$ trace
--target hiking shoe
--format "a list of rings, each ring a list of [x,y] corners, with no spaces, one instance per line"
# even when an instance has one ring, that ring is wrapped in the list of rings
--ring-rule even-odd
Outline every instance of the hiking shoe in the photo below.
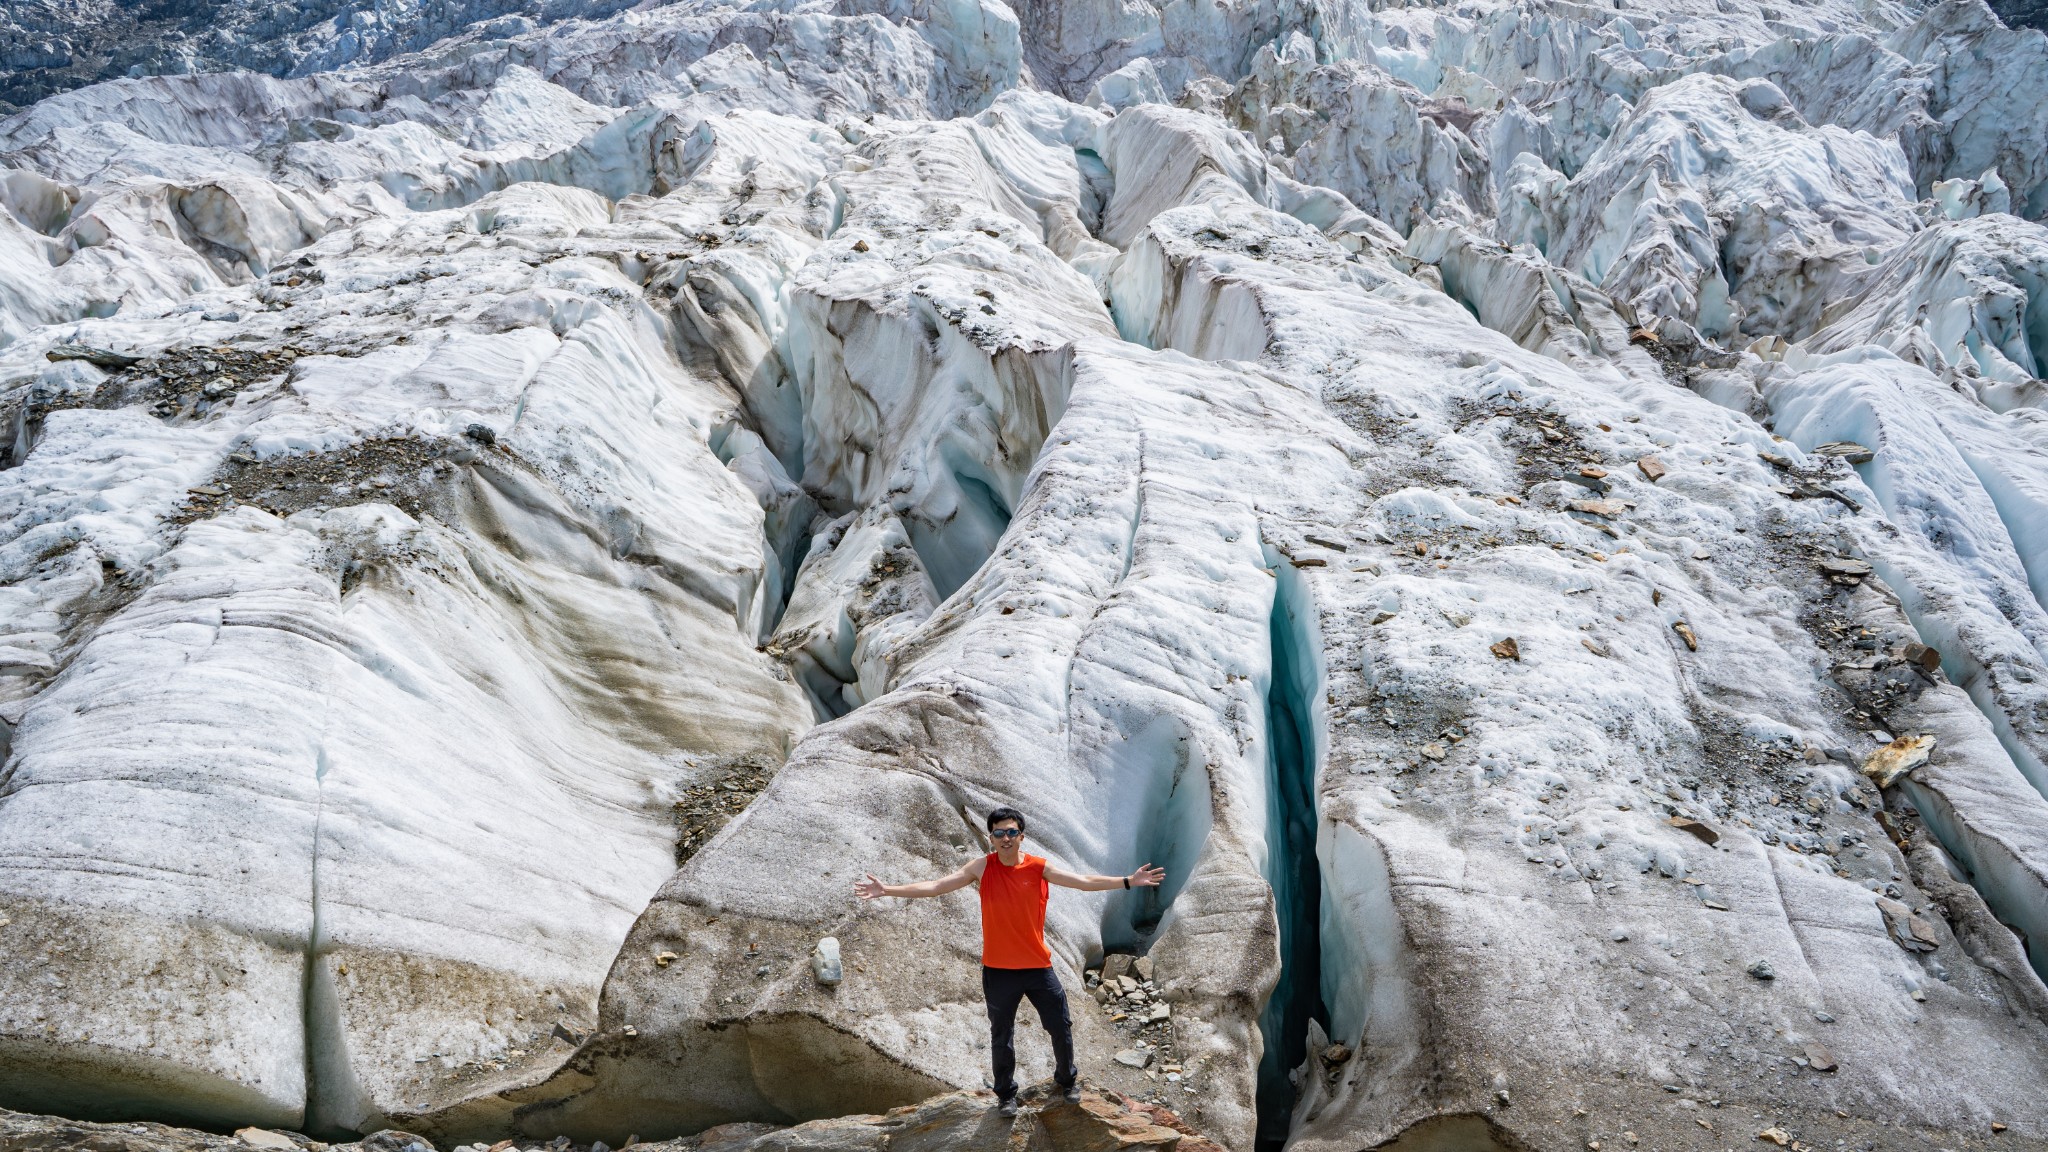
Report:
[[[1064,1101],[1071,1104],[1077,1104],[1081,1101],[1082,1093],[1080,1086],[1077,1082],[1066,1087],[1061,1091]]]
[[[999,1099],[997,1107],[998,1114],[1004,1117],[1013,1117],[1017,1115],[1020,1106],[1015,1096]]]

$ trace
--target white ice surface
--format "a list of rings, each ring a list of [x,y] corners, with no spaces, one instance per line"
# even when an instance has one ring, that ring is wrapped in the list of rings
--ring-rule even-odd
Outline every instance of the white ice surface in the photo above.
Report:
[[[307,78],[149,77],[63,93],[0,123],[0,722],[0,1103],[221,1122],[619,1138],[883,1107],[981,1075],[973,898],[862,909],[845,892],[860,872],[908,880],[980,851],[979,813],[1016,802],[1048,855],[1088,871],[1167,864],[1160,897],[1057,896],[1050,939],[1070,983],[1108,947],[1150,951],[1204,1128],[1249,1146],[1262,1001],[1285,985],[1268,880],[1288,863],[1267,816],[1275,653],[1297,659],[1312,725],[1326,1034],[1359,1052],[1342,1070],[1307,1061],[1294,1147],[1371,1147],[1438,1113],[1484,1113],[1523,1144],[1610,1139],[1621,1112],[1647,1147],[1691,1148],[1708,1098],[1846,1140],[1888,1125],[2045,1138],[2042,988],[1999,919],[2032,933],[2048,914],[2048,521],[2042,36],[1999,28],[1979,3],[1364,6],[690,2],[524,31],[475,30],[411,56]],[[671,806],[684,789],[786,761],[763,796],[677,872]],[[1939,734],[1935,760],[1882,800],[1852,769],[1886,727]],[[1085,1069],[1124,1091],[1160,1088],[1106,1059],[1129,1040],[1077,995]],[[1942,922],[1935,951],[1906,952],[1887,933],[1879,892]],[[820,992],[807,958],[822,934],[842,941],[846,981]],[[1876,570],[1851,589],[1815,567],[1846,555]],[[1808,1040],[1825,1040],[1841,1072],[1797,1071]],[[1814,450],[1841,439],[1875,451],[1854,469]],[[1308,638],[1274,635],[1277,589]],[[1913,671],[1908,642],[1939,648],[1940,669]]]

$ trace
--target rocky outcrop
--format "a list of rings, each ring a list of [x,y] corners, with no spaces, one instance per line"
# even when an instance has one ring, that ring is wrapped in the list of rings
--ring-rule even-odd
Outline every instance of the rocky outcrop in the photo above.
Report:
[[[727,1123],[682,1140],[627,1143],[621,1147],[649,1152],[865,1152],[885,1148],[928,1149],[950,1152],[1008,1152],[1019,1147],[1051,1152],[1222,1152],[1172,1111],[1109,1092],[1085,1091],[1076,1104],[1050,1097],[1043,1086],[1022,1094],[1022,1107],[1016,1117],[1001,1117],[989,1092],[939,1095],[880,1115],[853,1115],[784,1128],[762,1123]],[[153,1124],[95,1124],[0,1110],[0,1148],[10,1152],[248,1152],[249,1148],[285,1152],[411,1152],[432,1147],[424,1138],[398,1130],[383,1130],[361,1140],[331,1145],[295,1133],[249,1128],[230,1136]],[[586,1152],[604,1145],[576,1146],[564,1140],[540,1144],[505,1141],[502,1148],[530,1152]]]

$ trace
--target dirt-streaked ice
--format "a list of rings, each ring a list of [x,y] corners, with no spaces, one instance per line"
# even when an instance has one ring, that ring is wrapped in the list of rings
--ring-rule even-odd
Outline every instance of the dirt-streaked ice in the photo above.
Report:
[[[0,1103],[75,1114],[479,1138],[657,1136],[866,1111],[980,1084],[986,1059],[973,896],[862,906],[851,882],[941,873],[980,851],[987,808],[1023,807],[1035,849],[1084,872],[1166,866],[1159,893],[1054,894],[1048,928],[1090,1080],[1172,1105],[1231,1147],[1721,1148],[1776,1125],[1810,1147],[2048,1140],[2048,994],[2029,944],[2048,932],[2048,192],[2042,35],[2004,29],[1981,3],[1472,5],[691,2],[483,26],[387,60],[393,40],[283,46],[342,67],[285,80],[242,74],[137,77],[51,96],[0,125]],[[1151,956],[1177,1081],[1113,1062],[1138,1027],[1086,997],[1084,972],[1113,950]],[[678,869],[678,821],[766,774],[767,789]],[[1882,792],[1858,767],[1894,737],[1933,736],[1932,758]],[[820,985],[810,956],[830,935],[844,979]]]

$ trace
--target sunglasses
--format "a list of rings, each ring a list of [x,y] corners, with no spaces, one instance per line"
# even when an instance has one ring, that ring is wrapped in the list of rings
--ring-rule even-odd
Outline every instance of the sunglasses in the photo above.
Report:
[[[1024,834],[1022,830],[1016,829],[1000,829],[991,831],[991,836],[998,839],[1010,839],[1019,838]]]

